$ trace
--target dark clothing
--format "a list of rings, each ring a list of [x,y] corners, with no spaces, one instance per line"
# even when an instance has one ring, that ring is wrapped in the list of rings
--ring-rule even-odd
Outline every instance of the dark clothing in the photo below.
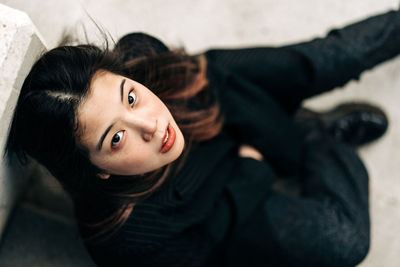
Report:
[[[366,256],[369,246],[368,177],[364,166],[354,151],[345,145],[336,143],[326,136],[305,142],[304,134],[293,124],[292,115],[303,99],[343,85],[351,79],[358,79],[361,72],[397,55],[400,51],[400,18],[398,12],[390,12],[352,25],[340,30],[331,31],[326,38],[305,43],[277,48],[259,48],[223,50],[210,50],[205,53],[207,60],[207,73],[211,88],[220,102],[225,118],[225,123],[222,133],[211,140],[202,143],[192,149],[182,170],[160,190],[134,208],[127,222],[111,240],[99,246],[87,244],[89,251],[98,266],[355,266]],[[279,177],[291,177],[301,185],[300,195],[285,194],[273,186]],[[238,157],[237,149],[242,144],[249,144],[258,149],[264,156],[264,161]]]

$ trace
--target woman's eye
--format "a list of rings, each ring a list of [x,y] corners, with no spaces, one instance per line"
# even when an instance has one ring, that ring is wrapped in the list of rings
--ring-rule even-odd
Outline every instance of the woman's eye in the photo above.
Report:
[[[123,131],[120,131],[118,132],[113,136],[111,144],[112,147],[118,146],[118,145],[122,140],[124,134]]]
[[[131,107],[135,104],[136,100],[136,96],[134,92],[132,91],[130,91],[128,95],[128,102]]]

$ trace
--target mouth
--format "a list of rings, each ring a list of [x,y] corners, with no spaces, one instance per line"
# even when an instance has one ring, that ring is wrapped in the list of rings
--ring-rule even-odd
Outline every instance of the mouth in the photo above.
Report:
[[[160,152],[162,153],[166,153],[167,152],[171,149],[174,144],[176,136],[175,130],[173,128],[169,123],[168,125],[163,138],[162,141]]]

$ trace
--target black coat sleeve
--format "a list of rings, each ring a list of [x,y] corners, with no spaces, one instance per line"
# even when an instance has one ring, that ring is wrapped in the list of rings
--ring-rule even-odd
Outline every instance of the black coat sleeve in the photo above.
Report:
[[[174,221],[158,216],[154,217],[152,206],[146,206],[146,210],[138,212],[134,211],[133,212],[140,224],[127,222],[120,231],[105,243],[95,244],[86,244],[89,253],[97,265],[101,267],[128,267],[132,266],[151,267],[157,266],[196,267],[208,266],[205,264],[211,256],[218,243],[210,237],[206,232],[195,225],[188,227],[180,233],[171,236],[171,228],[175,227],[179,228],[182,223],[178,220]]]
[[[206,51],[208,61],[219,66],[228,72],[232,72],[236,76],[246,79],[263,88],[280,103],[292,112],[303,99],[328,91],[336,87],[342,86],[352,79],[358,79],[362,72],[371,68],[384,61],[397,56],[400,52],[400,16],[399,11],[391,11],[383,14],[374,16],[340,29],[331,30],[325,38],[318,38],[307,42],[281,47],[262,47],[239,49],[217,49]]]

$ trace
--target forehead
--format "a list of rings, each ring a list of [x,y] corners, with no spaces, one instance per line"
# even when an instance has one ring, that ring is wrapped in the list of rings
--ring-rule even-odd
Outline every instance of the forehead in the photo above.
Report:
[[[89,91],[87,97],[82,102],[78,108],[77,117],[80,128],[80,142],[90,147],[94,146],[102,131],[112,123],[115,113],[115,108],[118,104],[120,100],[119,88],[120,88],[119,84],[123,77],[106,71],[98,71],[93,77],[91,81]]]
[[[90,83],[89,93],[88,96],[92,94],[99,94],[105,93],[101,91],[103,90],[107,90],[111,86],[118,82],[122,77],[119,75],[103,70],[98,70],[93,76]]]

